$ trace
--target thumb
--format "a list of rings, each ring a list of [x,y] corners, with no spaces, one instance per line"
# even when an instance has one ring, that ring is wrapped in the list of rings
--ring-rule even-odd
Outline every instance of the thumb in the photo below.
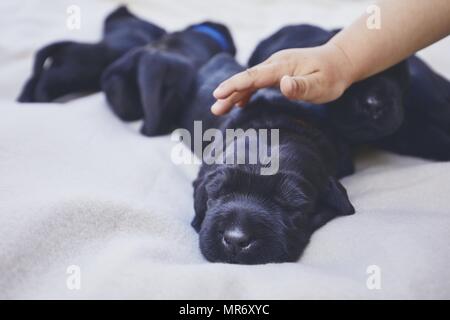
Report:
[[[295,77],[287,76],[283,76],[280,82],[280,89],[283,94],[289,99],[296,100],[301,100],[310,101],[319,97],[321,93],[321,88],[316,74],[310,74],[312,75],[300,76],[293,76]]]

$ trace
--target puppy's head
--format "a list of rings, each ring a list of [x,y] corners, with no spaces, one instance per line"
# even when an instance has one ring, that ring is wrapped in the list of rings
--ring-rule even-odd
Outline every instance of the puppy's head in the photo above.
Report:
[[[280,172],[272,176],[264,176],[248,172],[235,167],[224,167],[208,175],[205,179],[205,194],[206,204],[204,214],[198,211],[191,225],[200,233],[200,248],[203,254],[209,261],[245,264],[257,264],[275,262],[293,262],[299,258],[309,241],[311,234],[321,226],[336,216],[352,214],[354,210],[348,199],[345,189],[333,178],[329,178],[325,186],[320,190],[304,179],[298,174]]]
[[[329,108],[332,121],[339,132],[351,142],[366,142],[375,140],[391,134],[397,130],[402,123],[404,115],[403,104],[403,95],[408,83],[408,70],[406,62],[403,62],[381,73],[354,84],[348,88],[341,98],[329,104]]]

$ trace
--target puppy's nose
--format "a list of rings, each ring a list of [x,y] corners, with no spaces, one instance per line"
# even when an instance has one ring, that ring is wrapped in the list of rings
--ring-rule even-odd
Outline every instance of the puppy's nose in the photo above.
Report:
[[[224,245],[227,249],[231,250],[236,253],[249,248],[251,245],[252,241],[249,235],[241,229],[239,228],[234,228],[225,231],[223,237],[222,241]]]

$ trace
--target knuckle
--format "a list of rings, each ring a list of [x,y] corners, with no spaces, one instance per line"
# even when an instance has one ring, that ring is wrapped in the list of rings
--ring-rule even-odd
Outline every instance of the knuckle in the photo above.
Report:
[[[254,87],[257,77],[258,74],[258,70],[254,67],[245,70],[246,78],[246,79],[248,83],[248,87]]]
[[[247,76],[251,78],[256,77],[256,76],[258,72],[256,67],[251,67],[253,68],[249,68],[245,71],[247,75]]]

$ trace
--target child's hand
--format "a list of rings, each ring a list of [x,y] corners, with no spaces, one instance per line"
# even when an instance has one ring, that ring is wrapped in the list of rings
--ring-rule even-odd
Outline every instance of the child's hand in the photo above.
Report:
[[[274,54],[264,62],[236,75],[225,81],[214,91],[214,97],[219,100],[212,106],[211,111],[217,115],[225,114],[236,104],[241,107],[245,105],[256,90],[260,88],[272,86],[279,86],[282,93],[289,99],[303,100],[314,103],[324,103],[337,99],[352,82],[352,64],[341,49],[334,44],[329,43],[315,48],[291,49],[283,50]]]
[[[219,100],[211,107],[213,114],[220,115],[226,113],[236,104],[243,107],[254,92],[260,88],[279,85],[282,92],[286,97],[316,103],[325,103],[338,98],[353,82],[362,80],[384,70],[406,58],[415,52],[441,39],[450,34],[450,0],[398,0],[394,1],[380,0],[377,5],[383,21],[378,28],[368,28],[369,13],[364,14],[358,19],[335,35],[327,44],[313,48],[283,50],[276,53],[266,61],[223,82],[213,94]]]

